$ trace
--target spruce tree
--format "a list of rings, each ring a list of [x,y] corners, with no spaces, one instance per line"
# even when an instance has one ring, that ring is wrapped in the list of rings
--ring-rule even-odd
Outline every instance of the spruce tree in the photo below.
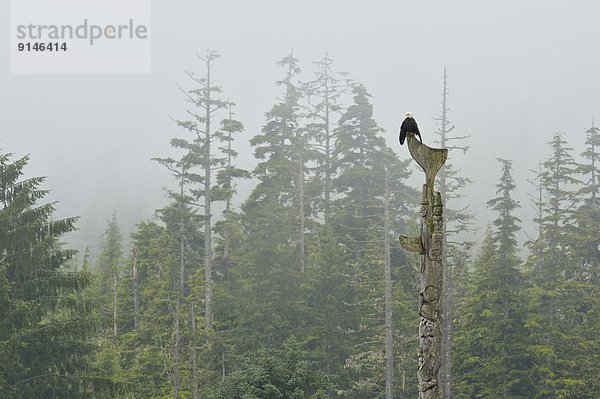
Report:
[[[12,154],[0,154],[0,359],[0,397],[9,399],[16,398],[44,398],[57,397],[69,399],[95,397],[92,391],[111,390],[110,381],[92,373],[89,360],[94,349],[92,342],[96,322],[93,302],[81,296],[82,290],[91,284],[91,275],[86,272],[65,271],[66,264],[75,254],[74,250],[64,249],[60,241],[63,235],[74,230],[76,218],[52,219],[55,203],[40,203],[49,191],[39,188],[44,181],[41,177],[23,178],[23,171],[28,162],[28,157],[12,160]]]
[[[536,256],[530,261],[532,275],[534,282],[543,284],[560,282],[566,277],[573,274],[575,270],[568,264],[571,253],[569,242],[569,232],[572,228],[572,219],[573,211],[579,201],[577,186],[581,183],[577,176],[578,166],[572,155],[572,148],[568,147],[561,133],[556,133],[549,144],[551,148],[551,155],[543,164],[543,169],[540,177],[543,191],[546,195],[541,208],[543,216],[539,221],[541,230],[540,240],[532,246]]]
[[[226,158],[223,154],[216,151],[215,142],[224,141],[224,136],[214,127],[216,112],[226,107],[226,103],[218,97],[222,89],[214,83],[213,70],[214,61],[220,57],[215,50],[207,50],[205,57],[197,56],[205,65],[205,74],[202,78],[191,72],[187,72],[188,77],[198,86],[190,90],[180,89],[190,103],[199,110],[187,110],[192,117],[192,120],[178,120],[177,124],[193,135],[190,139],[172,139],[172,145],[187,151],[188,164],[189,171],[194,173],[194,177],[191,181],[195,185],[190,191],[195,203],[203,208],[204,239],[204,320],[206,328],[212,329],[213,317],[213,256],[212,233],[213,227],[211,206],[213,201],[223,200],[225,198],[213,197],[213,191],[215,187],[213,176],[216,170],[223,168]],[[203,200],[200,205],[199,200]]]
[[[215,189],[215,196],[221,198],[225,198],[224,220],[216,224],[215,228],[220,235],[222,240],[222,253],[221,257],[222,262],[223,272],[226,278],[230,261],[229,257],[231,249],[231,237],[234,233],[237,216],[233,209],[232,200],[236,192],[234,180],[242,178],[250,178],[251,174],[248,171],[235,166],[234,162],[239,153],[232,146],[235,139],[235,135],[241,134],[244,130],[243,124],[233,118],[233,103],[228,101],[227,105],[229,110],[228,118],[221,120],[221,130],[219,134],[222,138],[224,145],[220,149],[227,158],[223,168],[217,172],[216,180],[218,185]]]
[[[301,111],[299,102],[303,94],[296,80],[300,70],[297,59],[291,54],[278,62],[286,71],[283,79],[276,83],[283,88],[283,98],[266,114],[267,122],[263,127],[261,133],[252,138],[251,144],[256,147],[254,156],[260,160],[253,173],[259,182],[244,205],[244,211],[260,223],[256,227],[276,234],[279,238],[293,243],[296,248],[298,268],[302,272],[305,268],[306,251],[305,244],[305,235],[309,209],[306,200],[305,186],[307,162],[313,157],[308,145],[309,138],[301,126]]]
[[[578,273],[583,281],[589,281],[600,287],[600,165],[600,130],[592,124],[591,128],[586,131],[586,148],[582,155],[584,162],[579,166],[578,171],[582,176],[583,184],[578,192],[583,202],[576,210],[573,216],[573,228],[571,236],[571,241],[575,255],[579,263],[578,268]]]
[[[303,189],[306,171],[305,161],[309,158],[306,152],[307,137],[300,125],[301,115],[299,101],[302,93],[295,78],[300,71],[297,59],[291,54],[278,63],[285,70],[283,78],[276,84],[284,89],[282,96],[266,115],[267,120],[260,133],[252,138],[251,143],[255,148],[255,156],[259,161],[252,174],[259,181],[243,204],[240,220],[243,235],[242,240],[232,256],[236,258],[234,273],[238,281],[234,283],[239,289],[234,300],[240,304],[239,315],[236,325],[238,337],[245,336],[238,343],[238,350],[242,352],[263,345],[274,346],[282,344],[294,331],[303,330],[308,318],[306,304],[300,299],[301,285],[306,269],[306,252],[305,229],[309,211]]]
[[[218,367],[220,376],[224,378],[233,359],[228,355],[232,352],[233,342],[226,341],[230,336],[231,325],[229,323],[232,317],[232,308],[236,298],[231,293],[235,288],[237,282],[231,272],[236,266],[235,248],[239,243],[240,214],[234,210],[232,202],[233,198],[236,193],[236,180],[251,177],[249,172],[236,166],[235,161],[238,155],[237,151],[233,147],[234,140],[244,131],[243,123],[233,118],[233,102],[227,102],[229,116],[221,121],[221,129],[217,134],[222,137],[222,145],[220,149],[226,158],[223,168],[217,172],[216,179],[217,186],[213,189],[213,198],[218,198],[225,201],[225,207],[223,211],[223,219],[215,224],[215,232],[219,235],[218,247],[215,251],[215,278],[215,319],[219,321],[215,328],[214,342],[212,342],[212,360]]]
[[[479,258],[476,263],[467,301],[461,315],[461,329],[457,341],[457,367],[460,375],[457,394],[481,398],[529,398],[532,390],[528,380],[528,373],[530,360],[526,349],[527,341],[527,332],[525,328],[526,310],[526,301],[524,280],[518,266],[516,234],[519,230],[520,220],[513,214],[520,204],[511,197],[515,186],[512,176],[512,162],[501,158],[502,175],[497,186],[498,197],[490,199],[486,204],[499,215],[493,222],[494,230],[488,230]]]
[[[118,324],[119,317],[118,310],[118,290],[123,267],[123,260],[122,237],[115,212],[107,223],[107,227],[104,236],[102,247],[96,268],[100,278],[99,294],[103,298],[108,309],[107,313],[108,317],[111,321],[112,341],[114,345],[118,345],[118,339],[119,335]]]
[[[313,361],[309,360],[299,344],[288,339],[282,346],[275,349],[260,349],[246,355],[239,369],[222,380],[219,384],[213,397],[215,399],[246,398],[264,399],[279,398],[288,398],[324,399],[332,397],[333,386],[330,381],[330,376],[318,368]]]
[[[389,239],[410,214],[408,206],[416,196],[414,191],[404,186],[403,181],[408,175],[406,162],[401,162],[386,145],[382,133],[373,117],[373,108],[369,100],[370,96],[365,87],[359,84],[353,86],[354,100],[341,117],[336,132],[336,177],[332,184],[339,198],[333,204],[332,222],[334,231],[344,249],[346,261],[341,271],[346,277],[349,290],[346,313],[354,313],[352,319],[357,323],[349,329],[354,348],[346,362],[346,367],[356,373],[350,392],[358,396],[371,395],[387,389],[388,395],[392,394],[393,376],[389,365],[393,363],[391,343],[389,339],[394,323],[391,317],[392,306],[398,302],[393,299],[390,285],[392,260],[399,251],[397,242],[392,246]],[[388,279],[387,302],[385,293],[386,279]]]
[[[580,191],[580,194],[587,200],[592,203],[595,203],[600,200],[600,129],[594,126],[592,121],[592,126],[586,131],[585,150],[581,155],[585,159],[585,163],[581,164],[578,171],[584,176],[584,182],[585,184]]]
[[[572,236],[574,230],[573,213],[579,201],[579,180],[577,174],[579,167],[572,155],[572,151],[561,134],[555,134],[550,144],[552,154],[543,164],[541,181],[546,197],[542,206],[543,215],[540,220],[541,236],[533,245],[533,251],[527,262],[533,286],[529,294],[530,307],[526,324],[529,330],[529,341],[535,343],[527,348],[533,359],[533,366],[529,377],[536,387],[534,398],[563,397],[593,398],[598,395],[594,378],[590,378],[593,369],[586,360],[589,355],[587,348],[590,344],[585,337],[597,327],[587,322],[595,313],[595,303],[581,298],[593,298],[596,288],[584,280],[575,255]]]
[[[186,370],[181,370],[184,363],[181,359],[181,340],[184,315],[182,308],[177,314],[177,301],[182,302],[179,287],[179,247],[177,238],[181,229],[176,220],[171,223],[171,229],[153,222],[141,222],[132,236],[134,248],[137,254],[138,282],[139,288],[142,293],[139,304],[140,324],[132,340],[139,347],[140,357],[132,360],[128,367],[130,380],[135,382],[135,397],[171,396],[178,397],[181,391],[189,392],[182,380],[182,374],[187,374]],[[179,316],[180,330],[176,327]]]
[[[202,180],[201,176],[191,171],[197,157],[197,146],[181,139],[173,139],[171,145],[188,150],[178,161],[171,158],[153,158],[165,166],[173,173],[179,184],[179,190],[168,190],[169,196],[173,199],[173,203],[158,212],[171,230],[176,232],[174,238],[177,245],[177,270],[173,270],[172,280],[170,282],[170,287],[173,292],[168,298],[174,297],[174,307],[170,306],[168,310],[173,314],[173,344],[171,365],[173,370],[169,374],[173,384],[173,397],[177,399],[181,388],[181,375],[180,370],[182,346],[183,324],[185,311],[187,303],[187,295],[188,277],[191,273],[189,266],[186,267],[188,261],[186,253],[190,232],[197,228],[198,219],[191,206],[194,202],[194,197],[189,186],[194,182],[198,182]],[[190,323],[192,318],[197,316],[190,314]],[[194,356],[194,352],[189,355]]]
[[[343,109],[341,105],[342,97],[350,88],[351,83],[346,73],[335,72],[332,67],[334,61],[326,54],[322,59],[313,63],[316,68],[315,76],[313,80],[305,83],[308,122],[306,131],[313,139],[312,145],[316,150],[316,165],[314,169],[314,177],[311,182],[315,191],[315,211],[322,212],[323,216],[323,221],[326,225],[330,222],[333,188],[332,183],[334,178],[335,166],[334,154],[335,150],[334,121],[338,119]]]
[[[172,207],[166,208],[163,217],[178,225],[179,265],[178,289],[179,293],[176,299],[175,314],[180,315],[185,311],[188,315],[188,325],[189,331],[187,339],[191,371],[191,393],[193,398],[200,397],[200,367],[198,363],[198,353],[200,330],[197,324],[198,318],[196,309],[202,301],[204,305],[204,328],[211,331],[214,329],[214,281],[216,257],[213,242],[213,224],[212,203],[218,201],[226,201],[225,242],[228,251],[231,202],[233,192],[232,179],[236,177],[247,177],[247,172],[234,167],[232,162],[235,152],[231,146],[233,135],[243,129],[241,123],[232,119],[231,107],[229,117],[223,120],[221,129],[216,128],[215,120],[219,111],[227,106],[227,102],[220,99],[221,88],[215,84],[213,73],[213,63],[219,56],[215,51],[207,50],[204,57],[199,57],[205,65],[205,74],[201,78],[190,72],[186,73],[196,86],[190,90],[179,89],[185,94],[186,98],[196,109],[187,111],[193,118],[189,120],[178,120],[177,124],[192,135],[188,138],[176,138],[171,141],[172,146],[185,151],[180,159],[164,158],[156,159],[174,173],[179,183],[179,192],[170,194],[175,201]],[[191,246],[189,232],[197,229],[202,224],[205,230],[202,240],[204,248],[200,250]],[[203,257],[203,280],[196,275],[202,270],[195,267],[191,259],[199,256]],[[175,334],[175,354],[179,353],[184,337]],[[175,330],[184,334],[182,323],[182,316],[175,316]],[[201,208],[201,217],[197,217],[197,208]],[[214,344],[209,338],[207,348]],[[203,302],[198,295],[203,291]]]
[[[122,288],[124,273],[123,267],[124,263],[122,244],[122,238],[115,211],[108,221],[101,245],[101,250],[95,267],[98,278],[98,283],[88,295],[100,299],[101,309],[100,315],[103,321],[100,331],[101,337],[99,341],[100,348],[94,359],[94,367],[97,372],[118,384],[124,382],[121,354],[119,345],[121,336],[123,332],[121,329],[123,320],[123,292]]]

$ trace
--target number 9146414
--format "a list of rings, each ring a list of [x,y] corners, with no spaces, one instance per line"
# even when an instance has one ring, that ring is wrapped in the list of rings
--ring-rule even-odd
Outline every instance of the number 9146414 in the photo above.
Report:
[[[63,51],[67,51],[67,43],[65,42],[61,43],[57,42],[51,42],[47,43],[39,42],[28,42],[26,43],[18,43],[17,48],[19,52],[25,51],[32,52],[30,51],[42,52],[49,51],[47,52],[57,51],[55,52]]]

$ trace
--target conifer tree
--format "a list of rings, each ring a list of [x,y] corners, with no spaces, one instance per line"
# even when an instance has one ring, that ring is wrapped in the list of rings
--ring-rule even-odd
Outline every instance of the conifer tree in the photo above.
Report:
[[[230,272],[235,266],[234,244],[239,244],[240,215],[234,209],[232,200],[236,192],[235,180],[243,178],[250,178],[251,174],[246,170],[239,168],[234,164],[238,154],[233,145],[236,136],[241,134],[244,130],[243,124],[233,118],[233,102],[227,102],[229,116],[221,121],[221,128],[218,134],[222,137],[223,145],[219,148],[226,157],[224,168],[217,172],[216,181],[218,185],[213,190],[213,197],[225,200],[224,218],[215,224],[215,231],[220,237],[219,247],[215,252],[220,254],[215,257],[215,268],[216,276],[222,276],[221,281],[216,280],[215,289],[215,317],[218,322],[216,329],[215,342],[212,343],[213,351],[212,358],[219,358],[215,362],[220,364],[220,375],[224,378],[227,373],[228,365],[231,360],[227,352],[231,352],[232,342],[227,342],[227,337],[230,331],[231,327],[228,323],[232,315],[232,309],[235,299],[231,292],[235,290],[234,286],[237,284]],[[216,355],[215,351],[221,352]]]
[[[516,187],[512,174],[512,161],[504,159],[498,159],[502,166],[502,175],[497,186],[497,193],[500,196],[492,199],[487,202],[488,207],[497,212],[498,216],[493,222],[496,230],[494,234],[498,248],[498,256],[501,262],[513,262],[513,268],[515,265],[517,246],[516,234],[520,229],[519,223],[522,221],[514,215],[515,210],[520,207],[519,203],[512,198],[512,193]],[[514,269],[508,269],[510,273]]]
[[[532,388],[529,384],[528,377],[530,362],[526,349],[527,339],[527,332],[525,328],[526,303],[524,279],[518,267],[516,234],[519,230],[520,221],[513,213],[520,205],[511,197],[515,186],[512,176],[512,162],[501,158],[502,175],[496,187],[498,196],[489,200],[486,205],[497,213],[497,218],[493,221],[494,229],[487,232],[475,269],[467,301],[461,315],[461,329],[457,344],[458,370],[460,375],[459,392],[470,397],[487,398],[528,398]]]
[[[297,59],[291,54],[278,63],[285,70],[284,77],[276,83],[283,88],[283,95],[266,115],[267,120],[260,133],[251,139],[258,163],[252,174],[259,181],[243,204],[240,219],[243,236],[235,255],[236,261],[234,273],[239,282],[232,283],[240,289],[231,300],[238,301],[241,307],[236,325],[238,333],[246,336],[238,345],[238,351],[243,352],[262,345],[274,346],[282,344],[284,340],[306,323],[308,310],[305,303],[300,299],[301,285],[306,268],[305,227],[309,210],[303,190],[306,170],[305,162],[308,158],[306,147],[307,139],[300,125],[301,116],[299,102],[301,91],[296,82],[296,77],[300,70]]]
[[[188,140],[176,139],[172,141],[172,146],[186,150],[189,163],[188,168],[195,176],[191,181],[196,185],[190,190],[195,202],[204,199],[202,204],[195,203],[203,208],[204,240],[204,320],[206,328],[212,329],[213,319],[212,303],[213,299],[213,264],[212,233],[213,227],[211,206],[213,201],[224,200],[218,197],[213,198],[213,175],[216,170],[223,168],[226,158],[223,154],[218,154],[214,146],[215,141],[223,141],[224,137],[214,127],[214,120],[216,112],[226,107],[226,103],[218,97],[221,92],[221,88],[215,84],[212,70],[214,61],[220,57],[215,50],[207,50],[204,57],[197,56],[205,65],[205,74],[202,78],[191,72],[187,72],[188,77],[198,86],[190,90],[180,89],[190,103],[199,109],[198,111],[187,111],[193,119],[184,121],[180,120],[176,123],[192,134],[192,138]]]
[[[335,167],[334,151],[335,153],[334,120],[338,119],[342,110],[341,101],[342,95],[346,93],[350,87],[350,81],[345,73],[334,72],[332,68],[333,60],[326,54],[322,59],[313,63],[317,69],[313,80],[305,83],[305,87],[309,122],[307,126],[307,133],[314,139],[312,145],[316,150],[316,165],[314,169],[314,178],[312,182],[319,194],[315,199],[315,206],[316,210],[323,213],[323,221],[326,225],[330,222],[333,186],[332,182],[334,177]]]
[[[214,396],[215,399],[246,398],[266,399],[273,398],[292,398],[323,399],[332,397],[332,386],[329,375],[318,369],[314,363],[307,359],[299,344],[288,339],[279,349],[265,349],[257,350],[245,356],[241,368],[228,376],[219,383]]]
[[[227,158],[224,169],[218,171],[216,179],[218,186],[215,190],[218,197],[225,199],[226,203],[224,211],[224,220],[216,224],[216,229],[220,233],[223,242],[222,246],[223,250],[222,257],[224,273],[227,278],[227,270],[230,262],[229,257],[231,245],[231,236],[235,228],[236,218],[232,205],[232,199],[236,191],[234,181],[236,179],[251,177],[250,173],[246,170],[236,167],[233,162],[238,155],[237,151],[231,147],[235,139],[234,135],[241,134],[244,130],[243,124],[233,118],[233,113],[232,109],[234,104],[228,101],[227,105],[229,110],[228,118],[221,120],[221,130],[219,133],[223,138],[224,146],[220,148]]]
[[[118,291],[122,269],[123,257],[122,240],[122,236],[117,221],[116,213],[113,213],[112,217],[107,223],[107,227],[104,236],[104,240],[98,261],[97,268],[100,278],[99,294],[106,299],[106,304],[109,304],[112,333],[112,340],[114,345],[118,344],[119,331],[118,327],[119,313]]]
[[[182,340],[184,315],[189,307],[189,324],[195,326],[196,317],[194,304],[196,300],[195,291],[192,295],[191,303],[187,303],[190,292],[188,282],[189,276],[198,271],[198,267],[190,267],[190,252],[197,253],[197,248],[191,249],[190,245],[200,225],[201,221],[193,207],[197,205],[194,193],[195,186],[203,181],[202,173],[195,173],[194,168],[199,164],[201,146],[196,142],[175,138],[170,141],[172,146],[186,150],[179,160],[171,158],[154,158],[154,160],[165,166],[172,174],[178,183],[178,190],[168,190],[168,195],[173,201],[170,205],[158,211],[158,212],[170,231],[176,232],[174,237],[177,243],[178,268],[175,279],[171,281],[175,306],[168,309],[174,314],[173,355],[173,370],[170,374],[173,382],[173,396],[178,399],[181,386],[180,367],[180,356],[183,344]],[[196,354],[196,345],[193,344],[189,355],[192,359],[191,364],[195,364]],[[196,396],[197,373],[192,371],[194,386],[192,390]],[[179,122],[189,129],[198,129],[195,124],[188,125],[187,122]],[[196,334],[192,333],[192,341],[196,339]]]
[[[574,272],[568,264],[569,252],[569,232],[573,226],[571,222],[573,210],[579,200],[576,187],[580,182],[577,177],[578,166],[572,155],[572,148],[568,147],[561,133],[556,133],[550,143],[552,153],[549,158],[543,162],[543,170],[540,176],[542,187],[546,197],[542,207],[543,216],[540,220],[541,232],[541,238],[533,248],[537,256],[531,259],[531,269],[534,282],[539,283],[555,283],[561,281],[566,276]]]
[[[250,143],[256,147],[255,156],[260,160],[253,173],[259,181],[245,205],[245,213],[253,213],[259,224],[255,227],[276,233],[282,239],[295,244],[300,271],[304,271],[306,254],[305,249],[305,236],[307,213],[307,206],[305,193],[306,165],[311,156],[308,146],[308,138],[300,125],[302,117],[299,102],[303,92],[295,80],[300,71],[297,60],[292,53],[280,61],[279,65],[286,69],[284,78],[276,83],[284,89],[283,98],[266,114],[267,122],[262,129],[262,133],[253,137]]]
[[[227,107],[227,103],[219,98],[221,88],[215,84],[212,70],[214,61],[220,56],[214,51],[207,49],[206,55],[199,58],[205,63],[205,76],[197,77],[194,73],[188,72],[189,78],[198,86],[190,90],[180,89],[192,105],[199,110],[188,110],[192,120],[178,120],[177,124],[189,132],[193,137],[185,139],[173,139],[171,143],[173,147],[184,150],[184,154],[178,161],[171,158],[162,158],[156,159],[174,173],[179,181],[179,193],[172,194],[176,204],[167,212],[179,220],[179,268],[178,289],[180,293],[176,298],[175,314],[179,315],[184,311],[179,309],[179,305],[186,308],[189,315],[189,356],[191,365],[192,385],[191,393],[194,399],[199,397],[198,336],[196,308],[200,300],[198,292],[204,290],[204,328],[210,331],[214,329],[214,264],[212,203],[216,201],[226,201],[226,226],[230,225],[231,198],[234,192],[231,180],[236,177],[247,177],[247,172],[234,167],[231,161],[236,154],[231,145],[233,135],[243,129],[241,123],[233,120],[231,110],[228,118],[223,120],[221,129],[215,128],[215,119],[218,111]],[[203,250],[198,250],[189,245],[190,237],[185,234],[197,228],[200,223],[204,226]],[[190,258],[203,256],[204,276],[202,282],[194,273],[200,273],[200,268],[190,268]],[[229,249],[229,226],[224,230],[227,252]],[[176,334],[175,354],[179,353],[181,338]],[[176,316],[175,321],[176,331],[182,330],[180,317]],[[202,208],[202,218],[196,218],[196,208]],[[225,145],[217,148],[218,143]]]
[[[359,323],[351,329],[355,348],[346,362],[346,367],[356,373],[351,391],[356,395],[372,395],[387,388],[388,396],[393,392],[393,376],[389,366],[394,362],[391,356],[393,352],[389,338],[394,325],[391,315],[391,308],[394,303],[389,280],[387,300],[385,294],[386,278],[391,279],[392,255],[398,252],[398,244],[392,248],[389,239],[392,230],[397,231],[404,219],[398,215],[409,216],[408,206],[416,197],[414,190],[408,189],[402,182],[408,175],[406,162],[401,162],[386,145],[380,129],[373,118],[373,108],[369,100],[370,96],[365,87],[358,84],[353,87],[354,101],[343,114],[336,130],[336,147],[335,151],[337,172],[333,185],[339,197],[334,203],[332,217],[333,228],[346,253],[346,265],[343,271],[351,288],[347,312],[357,314],[354,318]]]
[[[581,164],[579,168],[579,172],[584,175],[584,185],[580,191],[580,194],[586,198],[589,202],[594,203],[600,200],[600,129],[594,126],[594,122],[592,120],[592,125],[586,132],[586,139],[585,143],[586,147],[585,151],[581,154],[586,163]]]
[[[577,175],[579,168],[572,155],[572,151],[561,134],[555,134],[550,144],[552,154],[543,164],[541,180],[546,197],[542,208],[543,216],[540,220],[541,236],[533,245],[533,251],[527,262],[531,280],[533,284],[528,300],[530,307],[526,324],[529,330],[529,340],[534,343],[527,348],[534,362],[529,377],[536,387],[534,398],[566,397],[591,398],[598,394],[594,382],[589,376],[593,369],[586,360],[588,356],[586,337],[595,328],[586,321],[595,313],[596,301],[584,300],[587,305],[582,306],[582,298],[594,298],[595,287],[584,281],[573,248],[572,234],[574,230],[573,213],[579,201],[579,181]]]
[[[74,230],[76,218],[52,219],[55,203],[40,203],[49,191],[39,188],[45,179],[40,177],[23,178],[23,171],[28,162],[28,156],[12,161],[12,154],[0,154],[0,360],[0,397],[7,399],[57,397],[69,399],[94,397],[92,390],[96,392],[111,388],[109,380],[93,374],[89,360],[93,349],[92,340],[96,321],[93,302],[81,296],[82,290],[91,284],[91,275],[86,272],[64,271],[65,265],[76,252],[62,247],[60,240],[63,235]]]
[[[579,166],[578,171],[582,176],[583,184],[578,193],[583,201],[582,205],[577,208],[574,214],[574,226],[571,237],[572,244],[575,255],[579,263],[578,267],[580,276],[583,281],[590,281],[600,286],[600,165],[600,131],[592,122],[592,127],[586,131],[586,148],[582,155],[584,162]]]
[[[180,232],[180,224],[177,219],[169,223],[171,229],[153,222],[143,222],[139,224],[136,231],[132,234],[133,244],[137,254],[138,284],[142,294],[140,298],[140,325],[136,332],[134,339],[140,349],[140,356],[128,366],[130,379],[135,382],[137,397],[150,397],[157,395],[179,397],[182,390],[187,391],[182,380],[182,374],[186,374],[186,370],[182,370],[181,351],[181,342],[184,313],[180,306],[178,314],[176,306],[181,296],[179,288],[179,244],[177,238]],[[176,329],[178,317],[180,330]]]

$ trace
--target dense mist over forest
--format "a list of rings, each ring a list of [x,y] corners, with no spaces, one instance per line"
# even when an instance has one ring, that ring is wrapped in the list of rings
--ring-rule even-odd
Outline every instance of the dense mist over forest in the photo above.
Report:
[[[222,55],[214,70],[226,96],[236,102],[236,117],[246,125],[245,139],[236,141],[244,167],[251,168],[255,163],[247,140],[260,131],[265,114],[278,93],[274,82],[279,78],[276,62],[292,50],[301,63],[304,81],[312,78],[312,62],[321,59],[327,51],[338,70],[363,83],[372,94],[376,121],[386,130],[386,140],[403,159],[409,156],[394,143],[405,111],[412,111],[420,124],[426,142],[430,142],[439,115],[444,64],[448,66],[450,118],[460,133],[469,136],[470,151],[457,160],[474,182],[468,192],[470,205],[481,215],[478,225],[485,225],[489,219],[482,202],[495,190],[488,177],[497,157],[514,159],[521,202],[526,202],[528,172],[546,155],[544,145],[555,132],[565,132],[578,152],[583,148],[584,134],[600,105],[598,69],[600,57],[594,49],[600,44],[594,28],[594,2],[575,7],[560,1],[517,3],[464,1],[416,3],[379,2],[370,7],[360,2],[239,2],[229,1],[198,4],[189,0],[166,4],[153,3],[152,68],[151,75],[111,76],[10,76],[4,68],[0,103],[5,111],[1,147],[17,154],[32,154],[31,174],[49,176],[50,185],[63,205],[58,211],[82,216],[80,231],[70,238],[81,250],[87,240],[100,238],[96,231],[116,208],[129,231],[140,217],[147,217],[165,201],[161,188],[171,182],[167,172],[149,160],[168,151],[168,141],[179,132],[169,118],[182,116],[186,105],[175,84],[185,82],[185,71],[200,71],[201,65],[195,54],[212,47]],[[238,197],[245,198],[250,187],[243,186]],[[521,212],[524,219],[530,218],[525,205]],[[9,14],[2,14],[5,25]]]
[[[444,289],[433,301],[443,303],[443,366],[439,371],[440,398],[598,398],[600,387],[600,217],[600,36],[597,28],[600,3],[559,1],[503,2],[454,1],[404,2],[226,0],[151,2],[151,72],[142,74],[11,74],[8,51],[0,52],[0,355],[1,398],[386,398],[414,398],[430,381],[417,380],[417,348],[423,344],[420,292],[423,253],[405,251],[398,241],[399,234],[423,234],[434,223],[419,216],[424,175],[397,134],[408,110],[413,113],[426,146],[449,148],[449,157],[435,184],[444,202]],[[9,27],[11,15],[4,4],[0,25]],[[10,38],[0,35],[0,49],[12,46]]]

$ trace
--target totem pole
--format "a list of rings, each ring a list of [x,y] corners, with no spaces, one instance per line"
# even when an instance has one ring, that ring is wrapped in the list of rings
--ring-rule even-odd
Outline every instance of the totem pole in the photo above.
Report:
[[[421,202],[421,235],[412,237],[400,236],[400,243],[405,250],[422,254],[419,305],[420,324],[419,331],[418,371],[419,393],[419,399],[442,399],[442,393],[440,383],[440,373],[442,362],[441,342],[442,338],[442,320],[441,301],[443,282],[443,264],[442,260],[443,230],[443,206],[440,193],[434,191],[434,183],[436,175],[447,159],[448,150],[431,148],[419,142],[411,132],[407,134],[407,144],[411,155],[424,171],[426,176],[426,182],[423,186]]]

